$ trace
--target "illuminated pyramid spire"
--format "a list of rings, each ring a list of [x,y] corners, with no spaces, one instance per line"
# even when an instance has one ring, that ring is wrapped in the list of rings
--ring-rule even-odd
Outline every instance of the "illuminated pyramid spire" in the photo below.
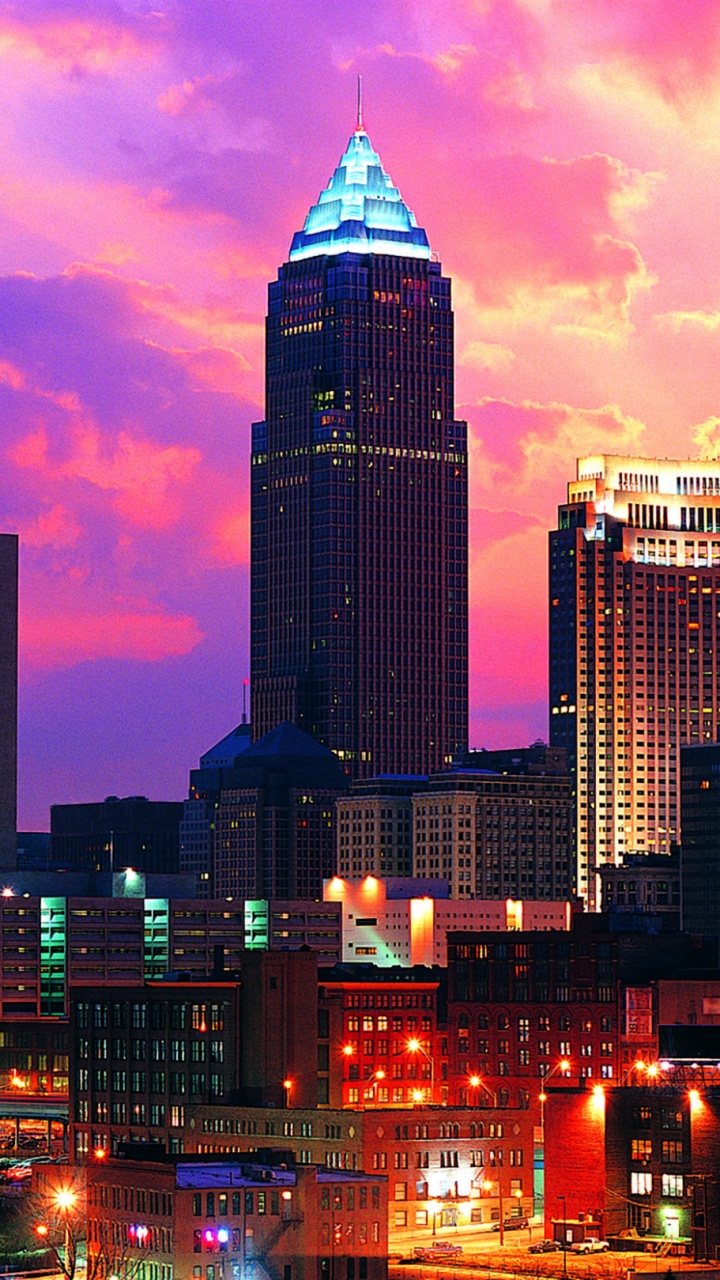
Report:
[[[358,124],[330,181],[308,213],[303,230],[294,235],[289,256],[290,261],[329,254],[373,252],[415,258],[430,259],[430,249],[426,232],[417,226],[416,219],[385,172],[364,128],[359,103]]]

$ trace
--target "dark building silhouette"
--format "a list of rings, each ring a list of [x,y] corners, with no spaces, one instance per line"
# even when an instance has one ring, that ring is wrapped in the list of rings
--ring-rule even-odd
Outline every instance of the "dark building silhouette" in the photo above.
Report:
[[[720,936],[720,744],[684,745],[681,750],[681,804],[682,826],[681,871],[681,904],[683,928],[690,932],[716,938]]]
[[[251,725],[243,720],[239,725],[200,757],[200,768],[191,771],[188,797],[183,806],[183,816],[180,828],[180,847],[179,862],[181,871],[195,877],[195,892],[198,897],[211,898],[213,893],[212,877],[215,822],[224,777],[231,771],[237,758],[251,743]]]
[[[428,239],[385,172],[360,123],[334,175],[311,210],[269,292],[266,367],[266,420],[253,427],[252,478],[252,725],[256,738],[288,719],[337,753],[355,777],[439,769],[467,746],[467,483],[466,424],[454,421],[453,336],[450,284],[431,255]]]
[[[122,798],[111,796],[99,803],[51,805],[51,865],[80,870],[119,871],[130,866],[138,871],[175,873],[179,868],[179,828],[183,810],[182,802],[149,801],[146,797],[137,796]]]
[[[249,747],[236,759],[234,769],[221,771],[221,788],[215,814],[213,877],[214,895],[260,899],[322,898],[323,881],[334,873],[334,803],[347,788],[348,777],[334,754],[289,722],[284,722]]]
[[[0,534],[0,597],[2,601],[0,612],[0,870],[13,869],[16,865],[17,781],[17,694],[18,672],[18,536],[14,534]]]

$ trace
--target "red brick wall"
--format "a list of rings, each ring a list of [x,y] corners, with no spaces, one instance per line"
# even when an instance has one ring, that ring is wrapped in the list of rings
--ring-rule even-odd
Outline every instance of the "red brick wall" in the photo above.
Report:
[[[565,1089],[555,1092],[549,1087],[545,1107],[545,1231],[550,1238],[554,1235],[552,1221],[563,1219],[563,1203],[557,1196],[566,1195],[566,1219],[577,1219],[580,1214],[587,1215],[597,1210],[604,1210],[606,1178],[605,1161],[605,1121],[603,1100],[596,1099],[591,1088]]]

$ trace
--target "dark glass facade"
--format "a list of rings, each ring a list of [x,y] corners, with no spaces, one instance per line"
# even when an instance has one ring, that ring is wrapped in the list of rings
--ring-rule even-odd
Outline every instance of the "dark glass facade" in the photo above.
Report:
[[[287,718],[336,752],[355,776],[426,771],[441,767],[467,746],[467,480],[466,425],[453,419],[453,321],[449,284],[437,262],[386,253],[347,253],[310,257],[285,264],[268,292],[266,421],[254,426],[252,470],[252,724],[257,737]]]

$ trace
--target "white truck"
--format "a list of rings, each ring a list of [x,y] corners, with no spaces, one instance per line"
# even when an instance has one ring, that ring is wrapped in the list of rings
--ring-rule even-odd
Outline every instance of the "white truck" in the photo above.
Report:
[[[572,1252],[580,1254],[596,1253],[606,1251],[610,1248],[608,1242],[594,1237],[589,1237],[582,1241],[575,1242],[572,1246]]]

